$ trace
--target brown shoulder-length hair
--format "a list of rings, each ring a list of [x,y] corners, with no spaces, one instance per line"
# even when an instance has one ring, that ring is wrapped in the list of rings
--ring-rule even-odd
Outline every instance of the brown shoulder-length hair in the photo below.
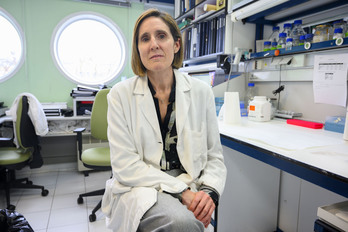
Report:
[[[149,9],[140,15],[135,24],[133,33],[132,54],[131,63],[134,74],[140,76],[146,76],[146,69],[141,61],[138,49],[138,44],[139,30],[140,26],[145,19],[151,17],[157,17],[163,20],[165,24],[169,27],[170,31],[175,42],[179,40],[180,48],[178,52],[174,56],[172,67],[177,69],[182,66],[183,58],[183,48],[181,32],[172,16],[165,12],[162,12],[156,9]]]

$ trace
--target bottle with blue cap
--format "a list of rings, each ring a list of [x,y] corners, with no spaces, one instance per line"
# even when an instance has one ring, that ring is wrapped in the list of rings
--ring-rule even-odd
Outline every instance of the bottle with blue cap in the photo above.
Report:
[[[292,50],[293,44],[293,38],[287,38],[286,41],[286,50]]]
[[[275,41],[276,42],[272,42],[271,45],[271,50],[276,50],[277,48],[278,43]]]
[[[265,41],[264,43],[264,47],[263,51],[267,51],[271,50],[271,41]]]
[[[308,34],[306,34],[305,37],[305,42],[307,42],[312,43],[314,34],[310,33]]]
[[[344,37],[347,30],[347,26],[345,21],[342,19],[343,20],[338,20],[334,22],[333,23],[333,30],[332,28],[333,36],[334,36],[335,31],[334,33],[334,31],[338,28],[342,28],[342,37]],[[333,39],[335,38],[331,38]]]
[[[282,33],[286,33],[286,36],[285,41],[286,39],[287,38],[291,38],[291,27],[292,27],[291,23],[286,23],[283,25],[283,29]],[[280,38],[280,33],[279,36]]]
[[[305,42],[305,35],[301,35],[300,38],[299,45],[303,46]]]
[[[335,40],[335,39],[339,38],[343,38],[343,29],[341,28],[336,28],[334,31],[333,39]]]
[[[279,38],[279,30],[280,30],[279,26],[274,26],[272,30],[272,33],[268,39],[268,41],[272,42],[270,43],[274,42],[277,42]]]
[[[246,93],[245,101],[246,107],[248,107],[250,103],[254,98],[255,94],[254,92],[254,88],[255,84],[253,83],[248,83],[248,85]]]
[[[287,34],[285,33],[281,33],[280,32],[279,37],[277,48],[282,49],[280,48],[285,48],[286,46],[286,40]]]
[[[300,42],[300,36],[305,35],[305,32],[302,27],[302,20],[295,20],[294,22],[294,26],[291,32],[291,37],[293,40],[293,46],[298,46]]]

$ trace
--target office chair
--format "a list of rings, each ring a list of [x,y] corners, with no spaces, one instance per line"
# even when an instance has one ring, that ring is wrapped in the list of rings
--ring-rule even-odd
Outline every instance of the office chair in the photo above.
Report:
[[[44,188],[44,186],[34,185],[28,178],[16,179],[15,170],[19,170],[28,165],[32,168],[37,168],[42,166],[42,158],[40,152],[39,139],[36,134],[34,126],[28,114],[29,105],[27,96],[22,96],[19,100],[17,108],[17,117],[14,130],[15,130],[19,147],[17,149],[12,142],[12,146],[8,146],[9,139],[4,138],[0,140],[8,142],[6,147],[0,147],[0,169],[3,179],[3,186],[5,191],[7,203],[7,209],[15,210],[15,206],[10,204],[10,188],[20,188],[41,189],[41,196],[48,196],[49,191]]]
[[[110,151],[109,147],[97,147],[83,150],[82,139],[82,133],[86,128],[79,128],[73,131],[77,134],[77,144],[78,148],[79,158],[82,162],[84,166],[93,170],[102,171],[106,171],[111,170]],[[91,135],[95,138],[101,140],[107,140],[107,95],[111,89],[102,89],[97,93],[93,104],[91,118]],[[96,191],[80,194],[77,200],[78,205],[83,203],[83,197],[103,195],[105,190],[106,189],[101,189]],[[92,222],[96,220],[96,216],[95,214],[101,207],[101,199],[97,205],[89,216],[89,221]]]

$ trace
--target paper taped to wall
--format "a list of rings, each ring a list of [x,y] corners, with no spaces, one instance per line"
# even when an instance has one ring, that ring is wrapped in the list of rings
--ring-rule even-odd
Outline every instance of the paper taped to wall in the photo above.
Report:
[[[314,57],[313,87],[314,97],[314,103],[321,103],[337,105],[345,107],[346,106],[347,92],[347,70],[348,54],[337,54],[333,55],[318,55]]]

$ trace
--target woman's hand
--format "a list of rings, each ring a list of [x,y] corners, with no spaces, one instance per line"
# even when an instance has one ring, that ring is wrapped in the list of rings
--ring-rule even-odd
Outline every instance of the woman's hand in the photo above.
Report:
[[[192,190],[189,189],[185,190],[182,194],[182,204],[186,205],[187,207],[188,209],[191,204],[194,198],[196,193],[191,191]]]
[[[210,196],[206,193],[202,191],[196,192],[192,192],[191,190],[187,190],[183,192],[182,197],[182,203],[187,206],[189,210],[193,212],[197,220],[201,221],[207,229],[208,225],[209,226],[211,219],[212,213],[213,213],[215,209],[215,205],[213,201]]]

